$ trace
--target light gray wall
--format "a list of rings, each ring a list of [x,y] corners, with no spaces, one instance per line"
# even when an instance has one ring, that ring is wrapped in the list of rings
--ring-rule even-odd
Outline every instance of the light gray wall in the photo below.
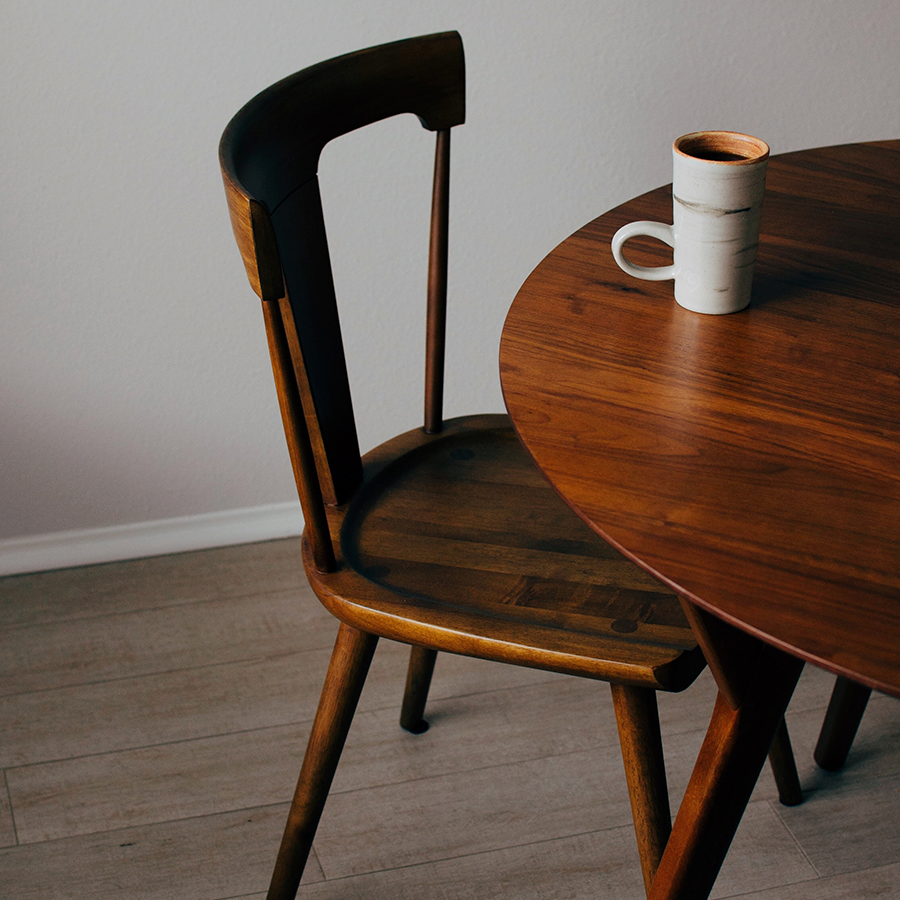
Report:
[[[6,0],[0,32],[2,228],[0,247],[0,539],[120,525],[280,503],[294,497],[270,376],[260,313],[246,280],[230,232],[216,159],[217,138],[233,113],[260,88],[302,67],[349,50],[417,34],[457,28],[466,42],[469,120],[454,136],[447,414],[502,409],[495,357],[504,314],[519,285],[547,251],[590,218],[670,178],[669,144],[679,134],[708,127],[748,131],[769,140],[774,153],[811,146],[900,136],[900,4],[895,0],[580,0],[520,3],[509,0],[158,0],[142,3],[90,0]],[[426,240],[432,140],[409,116],[348,137],[327,149],[320,171],[363,448],[420,421]]]

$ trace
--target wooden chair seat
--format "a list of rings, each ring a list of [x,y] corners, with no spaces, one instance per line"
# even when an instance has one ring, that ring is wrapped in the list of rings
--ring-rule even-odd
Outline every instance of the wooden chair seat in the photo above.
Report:
[[[352,502],[330,511],[331,529],[342,560],[334,573],[320,573],[308,565],[311,583],[325,606],[346,624],[401,641],[488,658],[655,689],[679,691],[689,686],[706,664],[675,595],[599,538],[564,504],[528,458],[505,415],[483,415],[446,421],[442,433],[431,436],[419,428],[393,439],[364,457],[364,482]]]

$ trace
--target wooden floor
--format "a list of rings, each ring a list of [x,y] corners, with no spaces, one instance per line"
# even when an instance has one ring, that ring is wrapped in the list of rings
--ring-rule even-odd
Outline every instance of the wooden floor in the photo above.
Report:
[[[313,598],[299,571],[296,540],[0,579],[0,895],[4,898],[181,898],[195,900],[262,899],[337,625]],[[304,898],[484,900],[488,898],[641,900],[643,894],[609,691],[603,684],[448,656],[438,658],[427,733],[414,738],[396,725],[407,659],[405,648],[381,642],[299,895]],[[780,808],[769,771],[762,776],[713,896],[797,900],[900,896],[900,702],[874,695],[845,772],[829,776],[813,767],[811,754],[833,678],[807,667],[788,717],[807,800],[800,808]],[[706,673],[689,692],[659,697],[674,809],[682,793],[715,696]]]

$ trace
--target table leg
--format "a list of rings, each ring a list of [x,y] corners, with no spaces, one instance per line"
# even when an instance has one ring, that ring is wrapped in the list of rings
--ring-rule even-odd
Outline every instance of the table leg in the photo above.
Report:
[[[708,897],[750,797],[803,667],[802,661],[768,645],[762,645],[738,708],[733,708],[720,691],[709,727],[647,900],[704,900]]]

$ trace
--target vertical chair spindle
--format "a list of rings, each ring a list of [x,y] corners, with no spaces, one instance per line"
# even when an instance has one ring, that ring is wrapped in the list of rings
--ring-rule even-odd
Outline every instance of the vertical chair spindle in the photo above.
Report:
[[[448,252],[449,196],[450,129],[437,131],[435,159],[428,271],[428,292],[426,340],[425,422],[423,427],[428,434],[442,431],[443,412],[442,408],[444,371]]]

